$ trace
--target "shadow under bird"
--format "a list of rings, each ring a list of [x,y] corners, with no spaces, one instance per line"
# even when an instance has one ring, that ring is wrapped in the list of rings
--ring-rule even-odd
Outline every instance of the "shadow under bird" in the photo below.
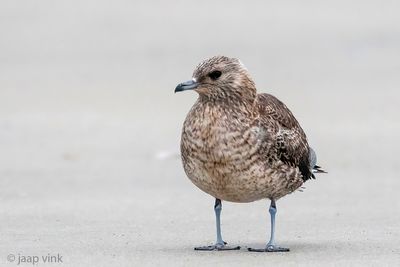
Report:
[[[222,237],[220,223],[220,216],[222,208],[221,200],[234,202],[245,203],[263,199],[271,199],[269,210],[271,218],[271,235],[269,241],[264,248],[249,248],[250,251],[263,252],[284,252],[290,249],[276,245],[275,238],[275,227],[276,201],[280,198],[299,189],[305,181],[315,177],[313,173],[324,173],[323,169],[316,165],[316,154],[309,146],[304,132],[291,112],[280,100],[269,94],[257,94],[256,87],[247,70],[238,59],[221,56],[216,56],[205,60],[198,65],[194,71],[192,80],[180,84],[176,87],[175,92],[194,90],[200,95],[188,114],[184,123],[181,139],[181,153],[184,170],[189,179],[199,188],[216,198],[214,207],[216,219],[216,229],[217,235],[215,245],[210,246],[196,247],[195,250],[237,250],[240,246],[227,246]]]

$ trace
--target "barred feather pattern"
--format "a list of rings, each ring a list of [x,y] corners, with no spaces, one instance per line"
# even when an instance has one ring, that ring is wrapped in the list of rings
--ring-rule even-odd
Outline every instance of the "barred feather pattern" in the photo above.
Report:
[[[197,91],[200,96],[188,114],[184,123],[181,139],[181,153],[184,170],[191,181],[203,191],[219,199],[235,202],[250,202],[265,198],[278,199],[296,190],[307,180],[313,177],[312,170],[310,166],[310,149],[308,145],[306,135],[291,112],[283,103],[273,96],[268,94],[257,94],[255,86],[247,71],[238,60],[224,57],[216,57],[205,61],[198,66],[192,76],[201,83]],[[216,69],[222,70],[224,74],[219,81],[212,81],[207,78],[207,73]]]

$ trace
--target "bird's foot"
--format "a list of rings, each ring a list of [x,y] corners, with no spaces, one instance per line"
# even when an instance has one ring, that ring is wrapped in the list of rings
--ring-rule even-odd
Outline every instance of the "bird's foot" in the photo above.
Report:
[[[261,249],[258,249],[248,248],[248,251],[255,252],[289,252],[290,250],[289,248],[285,248],[274,245],[268,244],[265,248]]]
[[[225,245],[228,243],[224,242],[222,243],[217,243],[214,245],[207,246],[195,247],[194,250],[205,251],[216,251],[233,250],[240,250],[240,246],[229,246]]]

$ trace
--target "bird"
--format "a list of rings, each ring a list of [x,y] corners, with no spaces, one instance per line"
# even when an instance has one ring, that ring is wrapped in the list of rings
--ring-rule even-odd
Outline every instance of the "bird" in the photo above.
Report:
[[[246,203],[264,199],[270,199],[269,211],[271,222],[271,237],[264,248],[248,248],[249,251],[260,252],[286,252],[291,249],[277,245],[275,238],[275,217],[277,210],[276,201],[297,190],[307,181],[315,178],[314,173],[326,172],[318,165],[315,151],[309,147],[306,135],[299,123],[286,105],[271,94],[257,92],[256,86],[247,69],[239,59],[222,56],[214,56],[204,60],[195,68],[191,80],[177,84],[174,93],[192,90],[198,93],[197,100],[187,115],[183,125],[180,148],[183,167],[187,176],[198,188],[215,198],[214,209],[216,220],[216,241],[215,245],[195,247],[194,250],[209,251],[238,250],[241,246],[230,246],[222,239],[220,220],[222,208],[222,201]]]

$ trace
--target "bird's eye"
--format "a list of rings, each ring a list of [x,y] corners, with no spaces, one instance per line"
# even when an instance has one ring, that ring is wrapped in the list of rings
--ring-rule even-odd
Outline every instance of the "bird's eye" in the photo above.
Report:
[[[210,73],[209,74],[208,76],[213,80],[214,80],[218,79],[221,75],[222,74],[221,71],[214,71]]]

